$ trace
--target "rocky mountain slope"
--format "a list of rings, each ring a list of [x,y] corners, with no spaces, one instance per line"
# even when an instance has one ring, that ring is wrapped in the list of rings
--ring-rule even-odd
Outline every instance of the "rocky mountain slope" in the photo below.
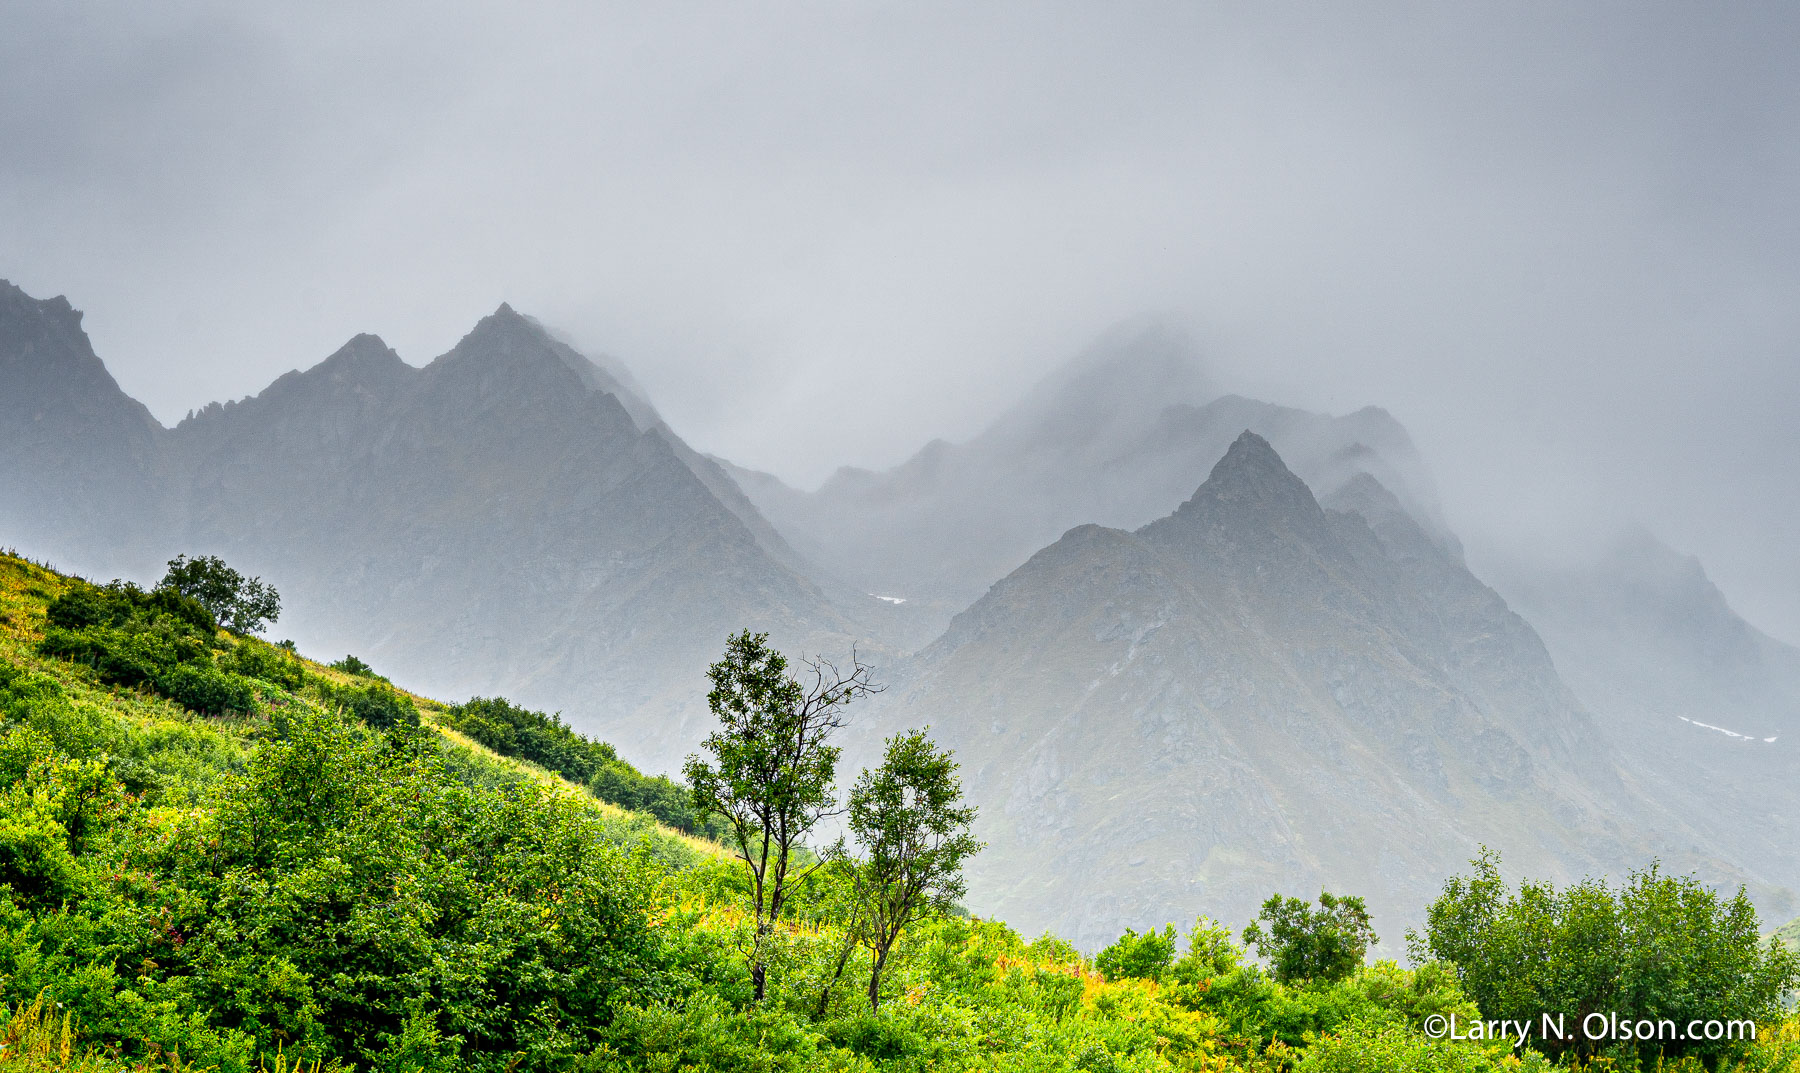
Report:
[[[0,279],[0,542],[55,551],[65,562],[82,569],[145,567],[137,525],[166,525],[164,490],[168,477],[163,449],[166,433],[145,407],[125,394],[94,353],[81,326],[82,315],[62,297],[39,301]]]
[[[1651,547],[1566,575],[1533,567],[1502,581],[1512,607],[1476,578],[1437,511],[1431,480],[1403,428],[1377,408],[1334,418],[1211,392],[1185,340],[1152,330],[1106,338],[967,445],[934,444],[887,474],[845,471],[811,495],[697,453],[671,430],[618,363],[591,360],[505,305],[424,369],[408,365],[374,336],[358,336],[321,364],[164,430],[106,374],[66,300],[38,301],[0,286],[0,542],[100,577],[154,578],[174,552],[216,553],[276,584],[292,609],[279,627],[316,651],[346,650],[449,698],[497,692],[568,717],[656,770],[671,770],[705,733],[704,672],[730,630],[767,629],[789,654],[863,647],[892,688],[860,714],[849,760],[862,763],[882,731],[929,722],[961,755],[991,849],[980,858],[969,904],[1033,931],[1050,926],[1087,942],[1202,912],[1241,922],[1271,890],[1366,893],[1391,944],[1445,876],[1487,843],[1521,871],[1558,879],[1663,861],[1726,882],[1746,881],[1772,918],[1792,916],[1795,718],[1800,656],[1738,620],[1694,564]]]
[[[923,654],[908,683],[884,699],[878,723],[929,722],[961,756],[990,848],[977,862],[970,900],[1030,931],[1051,927],[1085,942],[1203,912],[1241,921],[1272,891],[1350,890],[1366,895],[1393,944],[1446,875],[1487,843],[1527,874],[1566,878],[1643,863],[1654,855],[1724,880],[1747,878],[1623,771],[1602,731],[1562,684],[1538,636],[1370,476],[1354,479],[1326,510],[1263,438],[1243,432],[1196,493],[1174,513],[1133,532],[1090,525],[1073,529],[996,585]]]
[[[13,530],[26,548],[99,574],[153,577],[176,550],[219,554],[275,583],[295,609],[280,625],[316,648],[337,647],[452,696],[501,691],[541,707],[564,709],[577,725],[615,740],[655,768],[672,768],[704,733],[704,672],[730,632],[750,625],[792,650],[842,650],[868,635],[851,617],[885,608],[871,597],[834,602],[719,468],[680,441],[636,392],[505,305],[423,370],[409,366],[374,336],[360,336],[308,371],[288,373],[254,398],[207,407],[167,431],[113,385],[64,301],[37,302],[14,293],[4,370],[6,472],[27,485],[6,496],[32,524]]]

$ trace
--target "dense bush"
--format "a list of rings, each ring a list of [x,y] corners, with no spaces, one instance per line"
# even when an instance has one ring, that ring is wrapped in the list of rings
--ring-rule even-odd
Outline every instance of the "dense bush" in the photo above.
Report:
[[[1453,877],[1427,912],[1425,933],[1409,936],[1414,958],[1438,958],[1454,964],[1464,988],[1487,1018],[1539,1020],[1543,1015],[1562,1016],[1571,1039],[1538,1041],[1550,1053],[1592,1054],[1609,1044],[1588,1039],[1578,1026],[1591,1012],[1614,1013],[1624,1020],[1668,1021],[1681,1030],[1694,1020],[1778,1019],[1786,993],[1800,983],[1800,958],[1774,940],[1762,942],[1756,914],[1742,888],[1729,900],[1690,877],[1663,876],[1655,865],[1631,875],[1619,890],[1592,879],[1558,890],[1548,883],[1524,883],[1514,893],[1500,877],[1498,855],[1486,852],[1473,863],[1473,875]],[[1741,1048],[1730,1041],[1665,1039],[1640,1047],[1645,1058],[1652,1054],[1717,1056]]]
[[[1268,960],[1273,975],[1284,984],[1305,981],[1333,982],[1347,977],[1363,964],[1367,949],[1378,941],[1362,898],[1321,892],[1316,910],[1300,899],[1275,894],[1264,902],[1257,919],[1244,929],[1243,941]]]
[[[92,673],[31,654],[32,639],[0,629],[0,1073],[251,1071],[459,1073],[468,1071],[643,1071],[1093,1073],[1097,1071],[1477,1071],[1544,1067],[1501,1046],[1430,1040],[1421,1028],[1432,1015],[1480,1016],[1449,964],[1363,966],[1337,982],[1282,983],[1250,963],[1224,927],[1200,920],[1175,958],[1172,927],[1115,944],[1108,981],[1069,944],[1050,935],[1028,943],[1004,925],[944,910],[908,927],[891,954],[877,1014],[859,992],[872,967],[867,952],[843,941],[855,928],[854,870],[828,859],[799,885],[769,940],[767,999],[750,1001],[745,869],[649,822],[548,787],[525,768],[398,719],[383,733],[352,717],[356,697],[407,699],[366,678],[344,686],[302,673],[300,690],[274,680],[276,650],[211,638],[215,669],[267,684],[266,720],[208,720],[130,691],[97,688]],[[1800,1048],[1800,1023],[1765,1029],[1733,1073],[1792,1068]],[[51,630],[121,629],[103,600],[76,598]],[[20,606],[17,562],[0,555],[0,613],[35,622]],[[1700,1073],[1692,1057],[1670,1071]],[[1681,951],[1705,953],[1703,935]]]
[[[249,711],[255,703],[255,694],[248,681],[240,676],[221,671],[213,667],[182,664],[171,668],[157,679],[158,691],[193,711],[205,714],[219,714]]]
[[[655,1000],[666,991],[647,903],[647,864],[612,849],[589,813],[527,785],[499,794],[447,779],[429,738],[416,731],[374,735],[325,715],[302,711],[285,720],[283,736],[260,746],[244,775],[228,779],[204,816],[162,816],[134,803],[93,761],[58,760],[44,751],[6,792],[0,839],[0,978],[13,996],[47,991],[83,1025],[102,1026],[110,1042],[129,1049],[152,1043],[228,1069],[252,1068],[251,1052],[281,1043],[297,1053],[382,1067],[407,1050],[418,1068],[454,1059],[471,1068],[557,1068],[569,1054],[592,1050],[619,1002]]]
[[[717,836],[718,823],[705,824],[695,812],[688,788],[663,776],[648,777],[620,758],[610,744],[590,740],[562,722],[559,715],[530,710],[502,698],[475,697],[446,711],[444,723],[501,755],[527,760],[587,788],[597,798],[627,809],[648,813],[669,826],[688,833]]]
[[[217,661],[221,669],[247,678],[258,679],[291,692],[299,692],[306,683],[307,673],[301,660],[290,650],[253,639],[245,638],[234,645],[229,652]]]
[[[1516,1057],[1503,1048],[1481,1048],[1461,1043],[1433,1039],[1403,1025],[1380,1021],[1354,1020],[1314,1041],[1303,1051],[1294,1067],[1297,1073],[1490,1073],[1546,1073],[1555,1067],[1541,1055],[1528,1049]]]
[[[42,653],[91,666],[105,683],[131,686],[155,683],[177,665],[211,663],[216,624],[200,604],[171,591],[146,592],[133,585],[116,581],[103,588],[77,583],[47,607],[45,635],[38,647]]]
[[[447,723],[470,737],[502,754],[530,761],[580,784],[585,784],[606,764],[617,759],[616,751],[608,744],[590,741],[564,724],[558,716],[530,710],[499,697],[490,698],[476,697],[449,710]]]
[[[291,656],[279,661],[268,646],[259,647],[271,655],[256,655],[251,642],[222,640],[212,614],[196,600],[168,588],[147,592],[123,581],[96,588],[77,581],[46,608],[46,631],[37,648],[40,653],[91,667],[103,683],[133,687],[147,687],[202,715],[251,711],[257,699],[250,678],[274,673],[277,684],[298,681],[298,661]],[[218,645],[227,649],[223,661],[214,656]]]
[[[348,654],[341,659],[327,665],[332,669],[355,676],[372,678],[381,681],[389,681],[386,677],[376,674],[369,664],[352,654]]]
[[[372,681],[358,685],[340,685],[322,681],[316,684],[317,693],[322,701],[374,729],[384,730],[399,726],[418,727],[420,723],[418,712],[412,701],[383,681]]]
[[[1160,932],[1152,928],[1141,935],[1129,928],[1117,941],[1100,952],[1095,961],[1096,968],[1110,981],[1132,978],[1161,979],[1170,971],[1174,963],[1177,943],[1175,928],[1171,923]]]

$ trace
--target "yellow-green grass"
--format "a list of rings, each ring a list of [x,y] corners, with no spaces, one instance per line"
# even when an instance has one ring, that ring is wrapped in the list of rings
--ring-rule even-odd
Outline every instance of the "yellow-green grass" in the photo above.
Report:
[[[76,580],[51,568],[8,551],[0,553],[0,658],[57,680],[75,705],[94,705],[141,728],[170,723],[212,725],[227,729],[231,722],[205,718],[149,691],[102,685],[87,668],[37,654],[35,645],[42,639],[47,606]],[[503,756],[446,725],[441,718],[449,705],[398,685],[394,686],[420,709],[422,723],[449,741],[492,765],[515,770],[556,793],[568,795],[610,818],[652,822],[658,836],[677,841],[702,854],[717,856],[727,852],[719,844],[675,829],[643,815],[594,798],[585,789],[536,764]],[[308,673],[340,685],[357,683],[356,677],[301,655]]]

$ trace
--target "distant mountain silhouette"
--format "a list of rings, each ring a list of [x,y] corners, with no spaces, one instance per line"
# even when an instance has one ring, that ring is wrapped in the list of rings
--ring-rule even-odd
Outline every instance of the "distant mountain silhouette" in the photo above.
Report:
[[[1800,835],[1800,652],[1744,622],[1692,557],[1679,554],[1642,529],[1628,533],[1585,563],[1557,565],[1516,561],[1496,565],[1496,583],[1542,632],[1562,675],[1616,744],[1627,765],[1720,847],[1739,859],[1764,861],[1786,885],[1800,886],[1800,859],[1791,851]]]
[[[1360,472],[1371,472],[1402,495],[1415,515],[1443,533],[1431,480],[1404,430],[1386,412],[1373,408],[1334,418],[1236,397],[1212,398],[1191,340],[1159,328],[1112,332],[1043,383],[981,435],[964,445],[932,441],[906,463],[882,473],[842,469],[814,493],[798,492],[765,473],[732,471],[757,507],[810,558],[869,592],[900,597],[938,612],[926,632],[933,633],[991,584],[1069,528],[1087,522],[1132,529],[1160,516],[1187,496],[1242,429],[1253,429],[1276,445],[1305,478],[1329,490]]]
[[[765,629],[791,650],[845,650],[866,635],[803,571],[804,565],[718,468],[679,440],[635,391],[505,305],[479,323],[456,347],[421,370],[407,365],[375,336],[359,336],[309,371],[287,373],[254,398],[206,407],[168,431],[116,389],[63,300],[36,304],[11,288],[6,294],[4,410],[10,532],[44,554],[103,573],[131,573],[150,581],[175,551],[215,553],[276,583],[290,608],[280,627],[344,649],[450,696],[498,692],[568,714],[654,767],[673,768],[705,732],[705,670],[733,629]],[[862,610],[878,614],[883,605],[864,595]]]
[[[843,781],[893,728],[925,724],[957,751],[990,848],[976,860],[969,905],[1032,931],[1051,926],[1087,944],[1203,912],[1241,923],[1271,891],[1364,893],[1391,948],[1443,881],[1484,843],[1503,850],[1513,873],[1566,879],[1650,861],[1749,887],[1776,920],[1792,916],[1800,655],[1739,620],[1695,564],[1646,539],[1583,569],[1520,568],[1502,579],[1505,601],[1473,574],[1437,507],[1431,476],[1399,422],[1375,407],[1334,418],[1233,396],[1214,398],[1187,340],[1141,326],[1108,335],[967,444],[933,443],[890,472],[842,471],[812,494],[696,452],[670,429],[619,362],[589,358],[504,304],[444,355],[417,369],[369,334],[242,401],[212,404],[165,430],[108,375],[69,304],[0,285],[0,543],[94,575],[153,581],[176,552],[218,554],[277,585],[288,609],[278,628],[316,651],[349,651],[442,697],[494,692],[565,715],[650,770],[672,770],[709,730],[704,673],[731,630],[761,629],[792,656],[862,647],[891,689],[855,713]]]

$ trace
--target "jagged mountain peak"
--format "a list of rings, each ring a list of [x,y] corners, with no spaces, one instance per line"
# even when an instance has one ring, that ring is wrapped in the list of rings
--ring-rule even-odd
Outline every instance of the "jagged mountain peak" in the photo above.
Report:
[[[53,319],[69,329],[78,330],[83,316],[82,312],[73,308],[66,296],[59,295],[46,299],[37,299],[9,280],[0,279],[0,316],[10,316],[25,312]]]
[[[508,303],[502,302],[494,312],[482,318],[459,343],[456,349],[460,350],[472,345],[487,348],[497,348],[509,353],[518,348],[550,349],[554,342],[543,327],[532,319],[519,313]]]
[[[433,391],[467,399],[511,399],[523,405],[527,399],[563,406],[592,393],[596,388],[564,352],[568,349],[553,338],[541,325],[504,303],[493,313],[482,318],[451,350],[431,362],[426,368]],[[631,419],[621,408],[621,416]]]
[[[1246,428],[1232,444],[1214,471],[1215,476],[1221,469],[1240,468],[1253,465],[1270,468],[1277,468],[1285,474],[1288,468],[1267,440]]]
[[[1319,514],[1320,508],[1305,482],[1291,471],[1267,440],[1251,431],[1244,430],[1215,465],[1207,479],[1190,499],[1178,509],[1177,516],[1199,512],[1211,515],[1263,513],[1273,510],[1283,513],[1311,516]]]
[[[397,360],[398,356],[379,336],[372,333],[360,333],[353,337],[326,359],[325,363],[359,361],[373,358],[378,360],[392,358]]]
[[[1171,514],[1138,530],[1139,535],[1184,557],[1211,560],[1243,558],[1271,562],[1274,558],[1311,563],[1339,560],[1345,552],[1323,510],[1307,484],[1289,468],[1267,440],[1247,430],[1234,441],[1193,496]]]
[[[210,403],[190,413],[176,426],[178,430],[190,430],[197,426],[213,426],[240,412],[264,415],[272,408],[335,406],[345,397],[369,400],[389,397],[418,370],[405,363],[378,335],[360,332],[324,360],[304,370],[294,370],[280,376],[259,394],[240,400]]]
[[[13,418],[37,425],[57,414],[60,420],[94,423],[94,429],[111,424],[129,425],[133,435],[159,432],[161,427],[141,404],[126,396],[91,344],[81,325],[83,315],[63,296],[37,300],[15,285],[0,279],[0,418]]]
[[[337,380],[350,380],[365,381],[371,378],[390,378],[413,370],[378,335],[362,333],[355,336],[322,362],[307,371],[307,375],[328,377]]]
[[[53,363],[67,367],[80,367],[85,371],[104,371],[103,365],[94,353],[81,325],[83,315],[62,295],[47,299],[36,299],[9,281],[0,280],[0,337],[8,344],[0,349],[0,361],[44,367]]]

